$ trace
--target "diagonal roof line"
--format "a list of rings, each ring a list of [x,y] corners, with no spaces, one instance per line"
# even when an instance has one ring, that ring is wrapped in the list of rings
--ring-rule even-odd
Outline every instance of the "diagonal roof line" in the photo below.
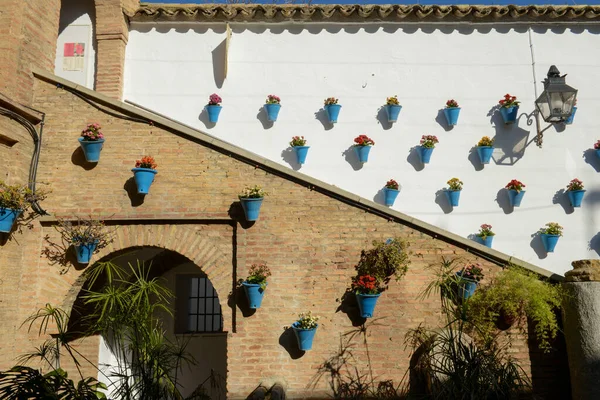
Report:
[[[600,6],[578,5],[529,5],[525,6],[507,5],[400,5],[396,4],[380,5],[347,5],[335,4],[329,5],[279,4],[175,4],[143,3],[130,17],[131,21],[147,22],[164,21],[227,22],[259,22],[263,21],[274,22],[292,21],[317,22],[438,22],[446,23],[463,21],[476,23],[485,22],[550,22],[554,23],[577,22],[600,23]]]
[[[562,276],[532,264],[487,247],[476,242],[384,206],[281,165],[275,162],[231,144],[204,132],[186,125],[146,108],[125,103],[92,90],[38,68],[33,68],[33,74],[38,78],[65,88],[86,101],[100,104],[110,109],[130,116],[133,120],[143,123],[151,123],[178,135],[272,174],[301,185],[342,202],[376,215],[382,218],[405,225],[434,238],[461,248],[468,252],[501,266],[509,264],[514,264],[553,280],[562,281]]]

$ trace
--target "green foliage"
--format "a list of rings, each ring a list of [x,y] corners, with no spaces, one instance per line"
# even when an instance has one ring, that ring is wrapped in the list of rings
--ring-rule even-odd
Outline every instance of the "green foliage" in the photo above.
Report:
[[[266,288],[267,282],[267,277],[271,276],[271,272],[269,268],[268,268],[266,264],[253,264],[250,268],[246,282],[252,284],[259,284],[263,290]]]
[[[7,208],[21,210],[24,212],[28,210],[32,203],[38,202],[44,200],[47,196],[47,192],[43,190],[39,189],[34,192],[25,185],[8,185],[0,179],[0,208]]]
[[[468,302],[467,315],[479,328],[486,337],[492,336],[495,331],[495,322],[501,315],[518,321],[525,317],[530,319],[541,349],[547,351],[551,349],[550,341],[556,337],[559,328],[555,310],[561,307],[562,293],[560,286],[541,281],[538,276],[521,268],[514,266],[504,270],[497,275],[488,286],[480,288]]]
[[[393,276],[397,280],[401,279],[406,273],[410,264],[409,255],[407,251],[409,244],[403,240],[396,237],[385,242],[376,240],[372,242],[374,248],[367,250],[362,250],[360,259],[356,267],[358,276],[365,275],[369,275],[373,277],[380,283],[386,286]]]

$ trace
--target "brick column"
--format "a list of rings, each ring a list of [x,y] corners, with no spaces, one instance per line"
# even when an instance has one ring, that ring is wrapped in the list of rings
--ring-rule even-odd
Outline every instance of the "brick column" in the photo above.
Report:
[[[124,68],[125,50],[128,39],[128,28],[127,15],[132,15],[139,5],[139,0],[96,0],[96,16],[97,64],[95,90],[99,92],[114,98],[121,99],[123,92]]]
[[[563,306],[564,329],[567,348],[573,399],[582,400],[595,400],[600,398],[600,260],[579,260],[572,263],[574,269],[566,273],[563,285],[566,293]]]

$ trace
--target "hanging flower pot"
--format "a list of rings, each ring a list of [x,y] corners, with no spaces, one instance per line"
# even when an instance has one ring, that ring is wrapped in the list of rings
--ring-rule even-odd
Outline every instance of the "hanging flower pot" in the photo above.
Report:
[[[572,111],[570,115],[565,122],[566,125],[569,125],[573,123],[574,117],[576,113],[577,109],[577,107],[575,106],[573,106]]]
[[[466,300],[472,297],[477,287],[479,281],[484,278],[483,272],[479,265],[475,263],[466,266],[460,271],[456,273],[457,282],[458,286],[458,295],[460,299]]]
[[[268,121],[272,121],[272,122],[276,121],[281,107],[280,103],[281,99],[277,96],[273,95],[268,95],[265,106],[264,107],[267,113]]]
[[[153,157],[149,156],[145,156],[140,160],[136,160],[136,166],[132,170],[137,187],[137,194],[148,194],[150,186],[153,182],[154,178],[157,173],[156,169],[157,165]]]
[[[356,297],[359,308],[360,313],[362,318],[372,318],[374,314],[374,311],[377,301],[381,294],[356,294]]]
[[[433,135],[423,135],[420,141],[420,146],[417,147],[418,153],[422,163],[424,164],[428,164],[436,144],[440,142],[437,137]]]
[[[511,96],[510,94],[506,94],[503,99],[499,101],[500,107],[500,112],[502,116],[503,120],[505,124],[510,124],[515,123],[518,115],[519,106],[520,102],[516,100],[516,96]]]
[[[320,318],[317,316],[312,316],[310,311],[307,313],[301,313],[299,316],[299,320],[292,324],[292,328],[294,332],[297,339],[299,349],[302,351],[307,351],[312,349],[313,340],[316,333],[318,326],[317,322]]]
[[[259,186],[255,185],[254,187],[246,187],[242,193],[238,196],[240,200],[247,221],[254,221],[258,220],[261,206],[265,196],[269,194]]]
[[[386,113],[388,117],[388,122],[392,123],[397,121],[400,112],[402,108],[396,95],[391,97],[387,98],[385,107]]]
[[[567,187],[567,194],[570,201],[572,207],[576,208],[581,207],[582,200],[585,192],[583,189],[584,186],[582,181],[576,178],[571,180]]]
[[[23,210],[0,207],[0,232],[7,233],[11,231],[15,221],[19,217]]]
[[[261,305],[267,284],[267,279],[271,274],[270,269],[264,264],[253,264],[249,270],[249,274],[247,279],[242,284],[248,300],[249,306],[252,309],[258,309]]]
[[[514,207],[519,207],[524,196],[525,192],[523,189],[526,185],[519,181],[513,178],[505,187],[507,190],[510,205]]]
[[[98,123],[94,123],[88,125],[85,130],[82,131],[81,137],[77,138],[83,151],[85,158],[87,162],[98,162],[100,157],[100,153],[103,147],[103,143],[105,142],[104,136],[100,130],[101,128]]]
[[[486,247],[491,248],[492,246],[493,239],[495,235],[495,233],[491,230],[492,226],[488,224],[483,224],[480,226],[480,230],[476,235],[481,244],[485,245]]]
[[[328,119],[331,124],[337,123],[338,117],[342,106],[338,104],[338,99],[332,97],[324,100],[324,109],[327,115]]]
[[[457,125],[457,123],[461,109],[458,104],[455,100],[451,99],[446,102],[446,107],[444,110],[444,114],[446,118],[447,123],[449,126],[453,126]]]
[[[391,179],[386,183],[386,185],[384,188],[384,193],[385,205],[388,206],[393,206],[394,203],[399,193],[399,185],[395,180]]]
[[[207,111],[209,118],[209,122],[213,123],[217,123],[222,107],[220,104],[222,102],[222,98],[216,94],[209,95],[209,103],[204,107]]]
[[[549,253],[554,251],[559,239],[562,234],[563,227],[557,223],[553,222],[545,224],[547,228],[540,228],[540,234],[543,245],[546,251]]]
[[[480,140],[477,145],[476,150],[477,148],[477,153],[482,164],[489,164],[493,153],[493,146],[494,140],[484,135]]]
[[[358,158],[361,163],[367,163],[369,154],[372,146],[376,143],[366,135],[360,135],[354,139],[354,150]]]
[[[308,151],[310,147],[305,145],[307,141],[303,136],[293,136],[290,145],[296,154],[297,162],[301,165],[305,163]]]
[[[81,264],[88,264],[92,256],[98,245],[98,240],[90,243],[84,243],[78,244],[74,246],[75,252],[76,252],[77,262]]]
[[[369,318],[373,317],[374,311],[377,301],[380,296],[383,289],[380,285],[378,280],[372,275],[365,274],[363,275],[359,275],[353,278],[352,289],[355,293],[356,298],[359,308],[360,313],[362,318]]]
[[[459,205],[460,193],[462,190],[463,182],[456,178],[451,178],[447,183],[449,186],[445,192],[447,196],[449,202],[451,206],[455,207]]]

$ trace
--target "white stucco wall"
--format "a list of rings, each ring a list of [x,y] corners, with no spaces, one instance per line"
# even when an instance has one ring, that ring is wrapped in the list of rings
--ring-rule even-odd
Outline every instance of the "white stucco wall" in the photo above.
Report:
[[[378,193],[388,179],[395,178],[403,188],[393,208],[466,237],[477,232],[481,223],[491,224],[495,233],[494,248],[560,274],[565,273],[573,259],[596,258],[600,252],[597,211],[600,194],[598,174],[600,162],[592,157],[589,165],[582,154],[599,138],[593,122],[600,102],[597,74],[600,56],[594,49],[600,46],[599,28],[556,26],[529,26],[401,25],[233,25],[227,78],[222,82],[225,26],[153,24],[133,24],[126,55],[125,98],[287,166],[299,168],[286,152],[291,136],[305,135],[311,148],[301,172],[368,198],[382,201]],[[569,73],[567,83],[579,89],[579,108],[573,125],[558,133],[553,127],[546,132],[542,150],[534,145],[535,125],[528,126],[523,115],[517,126],[505,127],[498,116],[488,114],[506,92],[517,96],[522,102],[520,113],[532,113],[535,100],[531,46],[534,52],[538,91],[550,65],[555,63],[562,73]],[[538,238],[532,241],[532,235],[547,222],[558,222],[566,228],[555,252],[546,255]],[[558,202],[552,198],[575,177],[583,180],[587,190],[582,208],[572,211],[565,195]],[[368,162],[360,169],[352,153],[343,155],[358,134],[366,134],[376,141]],[[424,134],[436,134],[440,141],[429,164],[423,168],[410,151]],[[436,194],[452,176],[465,182],[459,207],[449,210],[443,198],[436,203]],[[342,106],[339,122],[332,128],[315,117],[325,97],[337,96]],[[391,127],[377,119],[379,107],[392,95],[398,95],[403,108],[398,122]],[[492,163],[482,169],[471,149],[483,135],[495,137],[496,145]],[[503,188],[513,177],[527,184],[527,191],[521,207],[509,211]],[[201,113],[209,95],[216,91],[223,99],[223,109],[218,123],[212,127]],[[438,112],[451,97],[463,107],[458,125],[449,131]],[[282,97],[282,108],[277,122],[269,126],[261,108],[268,93]]]

